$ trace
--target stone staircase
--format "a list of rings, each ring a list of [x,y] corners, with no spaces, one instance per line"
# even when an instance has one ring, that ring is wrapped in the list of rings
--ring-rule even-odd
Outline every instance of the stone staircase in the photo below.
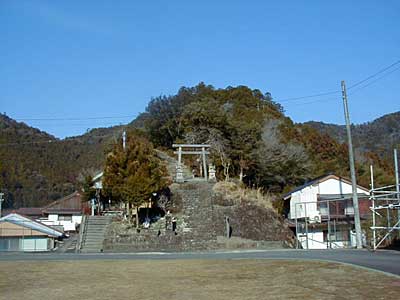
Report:
[[[179,185],[179,189],[173,190],[181,197],[183,204],[183,208],[182,215],[184,226],[182,234],[183,235],[182,244],[183,249],[188,250],[203,250],[215,248],[217,239],[216,233],[213,229],[213,218],[212,193],[212,188],[213,184],[207,182],[201,181],[199,182],[189,182]]]
[[[82,240],[80,247],[80,252],[84,253],[95,252],[103,252],[103,244],[105,236],[106,227],[111,223],[112,217],[106,216],[88,216],[86,220],[82,235],[83,233]]]
[[[183,163],[182,168],[184,179],[184,183],[174,184],[171,188],[172,196],[181,198],[183,207],[182,216],[184,226],[179,234],[181,243],[182,250],[203,250],[215,248],[217,243],[217,237],[213,227],[213,221],[212,188],[215,183],[210,183],[201,178],[193,178],[191,170]],[[177,160],[160,151],[159,150],[158,156],[167,163],[167,168],[170,175],[174,180],[176,177],[176,170]]]
[[[157,156],[162,160],[166,162],[166,166],[172,180],[175,181],[176,175],[176,168],[178,161],[174,158],[161,151],[157,150],[156,149]],[[182,168],[184,179],[185,182],[192,181],[204,181],[204,179],[200,178],[193,179],[193,176],[191,171],[186,165],[182,164]]]

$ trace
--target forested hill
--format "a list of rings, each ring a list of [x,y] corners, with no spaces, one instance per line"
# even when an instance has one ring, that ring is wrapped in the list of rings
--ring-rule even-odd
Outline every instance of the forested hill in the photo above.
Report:
[[[14,120],[0,113],[0,188],[6,195],[6,200],[2,207],[7,208],[11,207],[36,206],[44,205],[55,199],[73,192],[79,185],[79,181],[85,174],[94,172],[101,169],[104,158],[103,152],[120,128],[117,127],[93,130],[81,136],[60,140],[44,132]]]
[[[168,150],[175,142],[196,143],[208,143],[212,146],[210,158],[216,166],[218,179],[233,178],[240,179],[248,186],[262,188],[273,193],[282,193],[315,177],[328,173],[335,173],[340,176],[349,176],[347,147],[328,135],[322,133],[311,126],[303,124],[295,124],[285,115],[282,107],[272,99],[271,95],[245,86],[231,87],[220,89],[201,83],[195,87],[181,88],[176,95],[158,97],[150,101],[145,112],[126,126],[95,129],[81,136],[60,140],[46,133],[17,122],[4,115],[0,115],[0,188],[6,195],[5,207],[39,206],[72,192],[80,186],[80,182],[87,173],[91,175],[102,169],[107,151],[112,143],[120,140],[122,130],[137,128],[158,148]],[[369,179],[368,168],[371,161],[376,166],[377,184],[390,182],[392,169],[385,160],[374,153],[365,152],[357,165],[359,183],[368,186]],[[192,168],[198,167],[196,157],[184,162]],[[398,124],[390,125],[397,129]]]
[[[385,115],[371,122],[352,126],[352,133],[354,146],[361,152],[372,151],[387,159],[391,159],[393,155],[393,149],[396,148],[400,149],[400,111]],[[347,137],[346,133],[346,129],[344,125],[328,124],[321,122],[317,122],[312,121],[310,122],[304,123],[316,129],[323,134],[327,134],[332,137],[337,141],[341,143],[346,142]]]

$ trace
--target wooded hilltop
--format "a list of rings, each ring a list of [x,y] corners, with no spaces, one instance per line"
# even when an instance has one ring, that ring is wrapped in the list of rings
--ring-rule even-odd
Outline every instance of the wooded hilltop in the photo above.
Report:
[[[203,83],[193,87],[180,89],[176,95],[158,97],[151,100],[144,113],[127,125],[95,129],[83,135],[60,140],[46,133],[14,120],[5,115],[0,115],[0,189],[6,194],[4,208],[14,208],[44,205],[81,187],[83,181],[86,176],[102,170],[106,157],[106,153],[110,151],[113,143],[118,142],[124,129],[138,129],[155,147],[168,152],[173,143],[208,143],[212,145],[211,158],[216,166],[218,179],[236,178],[251,187],[260,187],[267,191],[278,195],[313,178],[329,173],[349,177],[348,151],[344,139],[342,128],[318,123],[295,124],[289,117],[285,116],[283,107],[274,101],[270,94],[243,86],[218,89]],[[400,137],[391,131],[400,123],[400,112],[376,120],[369,124],[380,130],[363,131],[356,126],[354,132],[356,148],[358,183],[369,187],[369,164],[374,163],[377,184],[393,183],[393,170],[390,152],[392,148],[400,145]],[[386,139],[392,139],[390,144],[379,142]]]

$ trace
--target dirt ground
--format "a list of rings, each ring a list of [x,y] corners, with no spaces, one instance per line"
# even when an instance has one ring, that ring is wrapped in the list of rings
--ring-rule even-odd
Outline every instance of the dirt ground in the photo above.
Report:
[[[0,262],[0,299],[14,300],[31,299],[49,300],[58,299],[100,300],[105,299],[180,299],[184,300],[197,299],[362,299],[399,299],[400,289],[400,278],[347,265],[325,262],[273,260],[106,260],[104,261],[16,262]]]

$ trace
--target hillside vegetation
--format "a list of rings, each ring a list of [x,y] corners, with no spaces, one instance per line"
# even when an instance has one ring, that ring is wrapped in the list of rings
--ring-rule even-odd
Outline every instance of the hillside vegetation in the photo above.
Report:
[[[400,112],[396,112],[394,113],[388,114],[371,122],[352,126],[352,133],[354,146],[360,153],[371,152],[377,153],[380,157],[392,160],[393,152],[394,147],[400,149]],[[345,125],[328,124],[321,122],[307,122],[306,124],[318,130],[319,132],[327,134],[340,143],[346,142],[347,138]]]
[[[139,128],[147,138],[159,149],[170,150],[173,143],[179,142],[192,143],[209,143],[212,147],[210,158],[216,166],[219,180],[237,178],[247,186],[259,188],[277,194],[284,192],[314,177],[333,172],[341,176],[349,176],[347,147],[340,138],[330,136],[331,132],[323,131],[312,124],[295,124],[285,115],[282,107],[272,99],[270,94],[242,86],[219,89],[201,83],[195,87],[181,88],[176,95],[158,97],[151,100],[144,112],[124,128]],[[60,140],[46,133],[17,122],[4,115],[0,115],[0,189],[7,194],[5,207],[37,206],[43,205],[80,187],[82,179],[88,174],[92,175],[103,168],[105,160],[105,154],[119,138],[124,127],[120,126],[95,129],[81,136]],[[373,142],[368,142],[364,148],[357,165],[359,183],[367,187],[369,182],[368,166],[373,161],[376,169],[377,184],[391,182],[392,168],[385,157],[369,150],[379,150],[372,147]],[[197,161],[195,157],[186,161],[188,166],[196,169]],[[398,128],[398,122],[386,123],[387,128]],[[393,138],[398,130],[387,138],[386,131],[378,132],[387,139]],[[366,136],[360,137],[358,144],[367,140]]]
[[[13,208],[45,205],[51,201],[72,192],[78,188],[80,180],[84,178],[87,173],[92,173],[101,169],[104,159],[104,151],[112,140],[112,134],[105,135],[96,130],[85,135],[60,141],[55,137],[31,127],[23,123],[19,123],[4,115],[0,115],[0,189],[6,193],[4,207]]]

